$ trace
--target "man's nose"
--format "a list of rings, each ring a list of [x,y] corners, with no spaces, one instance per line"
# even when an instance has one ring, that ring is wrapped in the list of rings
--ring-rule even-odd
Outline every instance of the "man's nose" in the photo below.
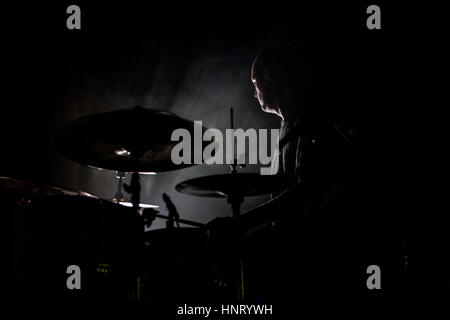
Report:
[[[255,89],[254,96],[257,100],[258,98],[258,94],[256,90]]]

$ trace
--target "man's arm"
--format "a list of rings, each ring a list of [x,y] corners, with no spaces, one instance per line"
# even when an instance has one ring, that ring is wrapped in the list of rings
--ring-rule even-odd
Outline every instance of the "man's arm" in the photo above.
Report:
[[[249,226],[254,226],[269,222],[286,215],[304,215],[312,209],[325,207],[324,206],[343,189],[343,180],[347,179],[352,163],[349,158],[349,142],[337,133],[336,128],[329,125],[323,125],[320,129],[320,134],[316,134],[315,143],[312,138],[310,142],[305,141],[302,147],[301,158],[298,160],[301,165],[299,183],[279,195],[273,199],[258,206],[242,215],[241,221],[244,227]]]

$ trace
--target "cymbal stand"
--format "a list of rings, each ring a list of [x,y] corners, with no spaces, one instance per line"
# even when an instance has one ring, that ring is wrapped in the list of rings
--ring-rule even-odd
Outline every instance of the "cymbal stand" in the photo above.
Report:
[[[234,223],[234,231],[238,238],[237,240],[236,265],[236,292],[238,301],[243,301],[245,296],[244,294],[245,292],[244,263],[243,258],[242,233],[242,229],[240,223],[240,209],[241,205],[244,201],[244,197],[238,190],[238,188],[234,188],[227,196],[227,201],[231,206]],[[237,175],[237,155],[234,156],[233,164],[230,165],[231,170],[230,174],[234,176]],[[231,124],[231,129],[234,130],[234,123],[233,108],[230,108]],[[234,146],[234,135],[233,138],[233,149],[236,149]],[[234,153],[237,151],[235,150],[232,152]]]
[[[136,211],[137,213],[140,209],[140,193],[141,191],[140,176],[138,171],[134,171],[132,174],[130,183],[129,185],[125,184],[124,183],[123,187],[126,192],[131,194],[131,202],[133,207]],[[143,153],[142,151],[138,151],[132,150],[130,154],[133,160],[137,163],[142,157]]]
[[[137,211],[141,210],[140,209],[140,193],[141,189],[140,180],[140,176],[138,172],[133,172],[131,178],[130,184],[129,185],[125,184],[123,185],[124,189],[126,192],[131,194],[131,201],[133,208]]]
[[[131,194],[131,200],[132,206],[136,213],[140,216],[142,220],[141,239],[142,241],[145,228],[144,218],[139,214],[140,208],[140,194],[141,190],[140,177],[139,172],[136,171],[132,173],[130,184],[123,184],[123,187],[126,192]],[[136,279],[135,290],[135,297],[136,301],[140,301],[141,297],[142,260],[141,262],[142,252],[139,256],[138,268],[137,273],[138,275]],[[139,153],[135,154],[131,153],[136,162],[139,158]],[[142,250],[142,247],[139,249]],[[143,243],[143,241],[140,242]]]
[[[117,188],[117,191],[114,196],[113,201],[117,203],[119,203],[124,200],[124,197],[122,191],[123,179],[125,176],[125,172],[117,172],[116,174],[116,178],[120,179],[119,180]]]

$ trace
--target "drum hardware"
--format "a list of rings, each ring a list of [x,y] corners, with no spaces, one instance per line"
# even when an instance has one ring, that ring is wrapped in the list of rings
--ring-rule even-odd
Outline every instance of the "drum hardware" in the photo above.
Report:
[[[129,185],[124,183],[123,187],[125,191],[126,192],[131,194],[131,200],[132,206],[137,212],[140,208],[140,194],[141,188],[140,181],[140,177],[138,172],[133,172],[131,177],[131,181]]]
[[[237,159],[235,158],[234,162],[230,167],[230,174],[215,175],[191,179],[177,184],[175,188],[179,192],[202,197],[225,198],[230,206],[233,220],[232,226],[233,234],[237,234],[236,255],[236,296],[239,301],[245,300],[245,280],[242,241],[243,234],[240,219],[240,210],[245,197],[274,193],[282,191],[290,187],[290,181],[279,176],[269,175],[262,175],[254,173],[237,173]],[[234,129],[233,109],[231,108],[230,113],[231,127]]]
[[[133,207],[133,203],[125,200],[122,191],[123,184],[123,180],[127,173],[123,172],[116,172],[116,178],[119,179],[118,183],[117,190],[112,201],[121,205],[128,207]],[[139,203],[139,209],[150,208],[158,208],[159,206],[151,204],[141,203]],[[150,173],[153,174],[155,173]]]
[[[5,242],[1,249],[2,259],[5,258],[6,277],[10,278],[8,286],[14,287],[16,299],[92,299],[121,298],[129,289],[125,283],[134,273],[134,259],[136,259],[138,240],[136,229],[139,224],[139,217],[133,215],[133,210],[92,196],[85,196],[80,192],[51,187],[27,188],[31,183],[13,179],[7,179],[13,183],[1,187],[3,222],[2,231],[8,231],[4,238]],[[67,277],[65,271],[68,265],[79,265],[82,270],[82,280],[83,291],[75,292],[64,290]],[[113,232],[118,226],[121,232]]]
[[[180,218],[178,213],[170,198],[165,194],[163,194],[164,201],[166,201],[167,208],[170,214],[166,215],[160,214],[154,207],[146,208],[142,209],[142,216],[144,220],[145,226],[146,228],[150,228],[155,218],[158,218],[166,220],[166,229],[174,229],[174,222],[176,222],[177,228],[180,228],[180,224],[184,224],[190,226],[203,229],[206,228],[206,224],[185,219]],[[167,201],[171,201],[169,206]]]
[[[180,227],[179,222],[179,214],[175,206],[168,195],[164,192],[162,196],[168,211],[168,219],[166,223],[166,228],[174,228],[174,224],[175,222],[178,228]]]
[[[145,208],[147,209],[143,209],[143,214],[142,214],[147,221],[150,221],[150,224],[146,225],[147,228],[151,227],[151,222],[155,219],[153,218],[158,218],[166,220],[170,220],[171,218],[167,215],[160,214],[159,212],[152,208]],[[198,228],[206,228],[206,224],[185,219],[179,218],[178,221],[179,223]],[[170,227],[166,229],[171,229]]]
[[[160,171],[168,171],[190,166],[191,164],[175,165],[171,159],[171,151],[176,142],[171,142],[171,134],[173,130],[182,128],[194,133],[194,123],[162,110],[146,109],[138,106],[132,109],[126,109],[81,117],[64,125],[56,130],[53,139],[55,149],[66,158],[92,168],[115,170],[118,181],[117,189],[113,199],[115,204],[80,191],[38,185],[23,181],[0,177],[0,189],[5,188],[19,195],[15,201],[19,201],[21,207],[40,214],[33,214],[32,237],[29,242],[32,246],[30,260],[33,264],[27,267],[27,272],[34,268],[35,258],[41,252],[57,264],[64,264],[63,259],[78,259],[101,275],[119,274],[134,277],[131,266],[135,253],[140,252],[139,245],[133,241],[143,238],[138,234],[144,230],[136,225],[142,226],[142,222],[150,224],[153,218],[167,219],[166,230],[185,230],[179,224],[185,224],[196,228],[187,228],[204,232],[204,224],[180,218],[175,206],[167,195],[162,195],[170,213],[166,216],[154,210],[155,206],[140,203],[140,174],[153,174]],[[54,255],[52,250],[60,250],[65,244],[54,240],[59,234],[69,241],[76,254]],[[134,279],[138,282],[130,295],[139,301],[141,284],[139,283],[142,274],[139,270]],[[113,242],[115,247],[114,256],[121,260],[114,262],[114,272],[112,272],[112,252],[111,241],[113,237],[121,240]],[[70,214],[70,218],[59,219],[58,214],[61,209]],[[50,276],[54,270],[42,267],[41,271]],[[131,180],[129,184],[123,183],[127,173],[131,173]],[[131,194],[131,202],[124,201],[124,192]],[[52,285],[57,286],[61,281],[55,275]],[[67,228],[62,230],[57,221],[64,221]],[[116,211],[120,214],[113,221],[109,221]],[[119,207],[132,205],[130,212]],[[128,290],[125,283],[120,283],[122,290]],[[91,197],[92,201],[76,201]],[[101,289],[103,285],[99,282],[94,285]],[[121,130],[117,130],[117,123],[121,123]],[[131,259],[121,259],[126,255],[130,255]],[[189,237],[192,232],[181,232]],[[84,255],[85,250],[89,250],[88,256]],[[136,230],[131,231],[131,223]],[[119,227],[120,232],[112,231]],[[140,211],[144,219],[138,216]],[[98,259],[93,257],[99,253]],[[110,290],[105,287],[104,292]],[[106,279],[100,281],[111,281]]]
[[[153,207],[140,203],[140,195],[141,189],[140,174],[179,169],[195,164],[192,160],[190,164],[176,165],[171,160],[171,150],[177,143],[170,140],[173,130],[183,128],[194,134],[194,123],[165,111],[148,109],[137,106],[133,108],[85,116],[72,121],[56,130],[54,137],[55,149],[66,158],[91,167],[114,170],[118,179],[117,190],[112,201],[124,206],[130,206],[130,202],[124,201],[123,190],[131,195],[131,204],[133,211],[141,215],[144,226],[148,228],[156,218],[166,219],[166,231],[171,235],[170,230],[182,230],[179,224],[185,224],[206,231],[205,224],[180,218],[177,209],[167,194],[162,194],[168,210],[168,215],[162,215]],[[237,237],[235,250],[236,270],[236,288],[238,300],[244,300],[244,266],[242,250],[242,227],[240,222],[241,206],[246,196],[262,195],[281,191],[289,187],[287,181],[277,176],[263,176],[256,174],[238,172],[236,155],[229,174],[204,177],[185,181],[176,186],[176,190],[183,193],[204,197],[225,198],[230,206],[233,221],[232,228]],[[129,184],[122,182],[127,173],[131,173],[131,180]],[[233,108],[230,112],[231,126],[234,130]],[[121,130],[117,130],[117,123],[121,123]],[[154,230],[147,232],[154,234]]]
[[[242,233],[239,219],[240,213],[240,207],[244,200],[244,196],[234,189],[235,190],[227,195],[227,202],[231,205],[232,215],[235,221],[235,231],[237,235],[238,239],[237,248],[237,258],[236,258],[238,262],[236,270],[236,274],[237,290],[236,292],[238,301],[243,301],[245,297],[245,289],[244,266],[243,254],[242,241]],[[235,154],[231,168],[230,174],[235,177],[237,173],[237,154]],[[234,132],[234,115],[233,108],[230,108],[230,120],[232,132]],[[233,142],[233,149],[236,150],[235,145],[234,135],[232,136]]]
[[[85,116],[72,121],[57,129],[54,135],[54,145],[57,151],[70,160],[92,167],[108,169],[117,171],[118,184],[117,191],[114,197],[115,202],[123,202],[123,196],[122,189],[131,195],[131,204],[137,212],[140,208],[140,194],[141,190],[140,173],[152,173],[162,171],[167,171],[182,168],[193,164],[175,165],[171,159],[171,151],[176,142],[171,141],[171,134],[173,130],[182,128],[194,134],[194,123],[166,111],[144,108],[139,105],[131,109],[125,109]],[[122,183],[126,172],[132,172],[130,184]],[[119,122],[122,130],[116,130]],[[205,132],[205,128],[200,128]]]
[[[292,185],[289,180],[279,176],[267,175],[261,175],[258,173],[238,173],[235,165],[229,174],[215,175],[191,179],[180,183],[175,187],[177,191],[187,194],[204,197],[221,198],[226,198],[227,201],[231,208],[231,214],[233,221],[231,229],[233,233],[238,237],[236,240],[237,244],[235,248],[236,252],[236,263],[237,285],[236,292],[237,299],[241,301],[245,299],[245,287],[244,283],[245,279],[242,243],[243,231],[243,227],[241,223],[241,216],[240,212],[241,206],[245,199],[244,197],[261,195],[279,192],[288,188]]]
[[[117,188],[117,192],[116,192],[112,201],[115,202],[119,203],[124,201],[124,197],[122,192],[123,180],[124,176],[125,178],[125,172],[116,172],[116,178],[118,178],[119,179]]]
[[[146,229],[150,228],[153,222],[157,217],[166,220],[166,228],[146,231],[144,235],[143,274],[143,296],[147,299],[162,299],[175,298],[179,295],[186,297],[205,297],[208,293],[206,250],[206,229],[204,224],[179,218],[179,215],[175,206],[167,194],[162,194],[167,207],[168,215],[163,215],[153,208],[146,208],[142,210],[142,216]],[[180,224],[185,224],[193,227],[180,227]],[[156,273],[160,275],[157,277],[151,276]]]

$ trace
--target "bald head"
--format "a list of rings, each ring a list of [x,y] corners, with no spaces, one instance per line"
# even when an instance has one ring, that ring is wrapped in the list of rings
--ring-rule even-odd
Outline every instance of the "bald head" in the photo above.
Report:
[[[316,50],[301,48],[298,46],[285,46],[263,49],[253,62],[251,73],[251,79],[255,87],[255,96],[258,100],[263,111],[276,114],[283,119],[289,115],[301,113],[314,104],[314,101],[324,94],[323,85],[327,77],[325,70],[327,64]]]

